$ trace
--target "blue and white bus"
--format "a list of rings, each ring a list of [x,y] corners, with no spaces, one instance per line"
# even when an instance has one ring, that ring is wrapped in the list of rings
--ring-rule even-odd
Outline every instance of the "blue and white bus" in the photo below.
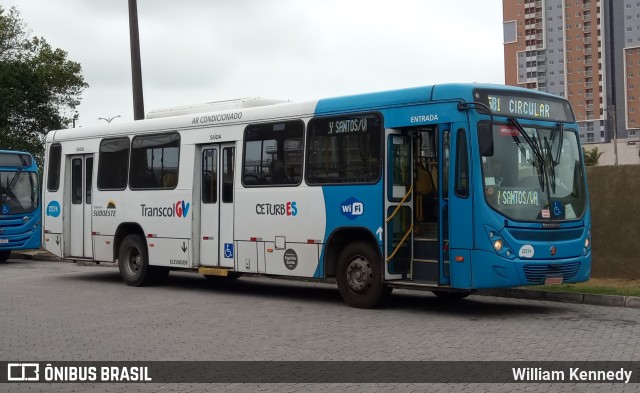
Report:
[[[24,152],[4,150],[0,150],[0,262],[6,261],[10,256],[12,250],[39,249],[41,242],[41,223],[40,190],[37,165],[31,154]]]
[[[123,124],[50,132],[47,137],[44,234],[46,248],[60,257],[98,261],[117,261],[123,281],[132,286],[145,285],[165,278],[171,269],[195,270],[208,277],[250,275],[282,276],[336,283],[346,303],[356,307],[372,307],[396,288],[427,289],[444,298],[462,298],[476,289],[581,282],[589,279],[591,254],[589,197],[576,120],[567,100],[551,95],[512,87],[475,84],[446,84],[296,103],[259,99],[244,99],[151,112],[145,120]]]

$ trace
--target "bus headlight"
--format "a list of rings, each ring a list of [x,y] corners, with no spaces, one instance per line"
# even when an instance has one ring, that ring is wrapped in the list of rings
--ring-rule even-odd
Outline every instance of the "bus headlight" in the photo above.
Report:
[[[587,237],[585,240],[584,246],[585,248],[589,248],[590,244],[590,239]]]
[[[517,256],[512,250],[507,242],[503,238],[499,232],[493,228],[489,226],[485,226],[486,233],[488,237],[490,243],[496,253],[501,256],[509,259],[513,259]]]

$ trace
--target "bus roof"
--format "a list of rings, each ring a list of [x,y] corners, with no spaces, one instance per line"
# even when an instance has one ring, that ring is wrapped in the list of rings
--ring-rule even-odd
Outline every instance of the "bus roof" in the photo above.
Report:
[[[150,112],[150,116],[144,120],[54,131],[48,133],[47,142],[119,135],[149,131],[172,130],[179,130],[256,122],[273,121],[294,117],[308,117],[358,111],[371,111],[396,106],[424,103],[435,101],[460,100],[468,102],[473,101],[473,91],[477,89],[499,90],[511,93],[539,94],[557,99],[564,99],[547,93],[511,86],[488,84],[466,83],[468,84],[443,84],[330,98],[298,103],[279,100],[249,101],[249,105],[243,105],[245,99],[222,101],[215,103],[169,108]],[[208,112],[208,108],[214,109]]]

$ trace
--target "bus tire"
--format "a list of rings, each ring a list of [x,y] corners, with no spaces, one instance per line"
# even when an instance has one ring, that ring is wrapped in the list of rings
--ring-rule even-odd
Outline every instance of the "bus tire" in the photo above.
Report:
[[[365,242],[356,242],[347,245],[340,254],[337,266],[336,279],[339,291],[345,302],[350,306],[358,308],[371,308],[376,306],[390,291],[385,289],[383,284],[381,262],[377,252]]]
[[[148,263],[148,253],[144,239],[140,234],[130,234],[125,237],[121,243],[119,252],[118,265],[121,277],[126,284],[130,286],[143,286],[151,284],[157,277],[151,268]]]
[[[458,301],[463,299],[470,295],[468,294],[470,293],[462,292],[457,292],[443,291],[435,290],[431,292],[438,297],[440,299],[446,301]]]
[[[11,251],[9,250],[1,250],[0,253],[0,262],[4,262],[8,260],[11,254]]]

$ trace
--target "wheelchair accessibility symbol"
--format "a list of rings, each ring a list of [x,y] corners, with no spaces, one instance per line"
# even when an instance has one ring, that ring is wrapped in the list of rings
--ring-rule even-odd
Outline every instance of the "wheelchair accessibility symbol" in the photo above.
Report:
[[[233,259],[234,257],[234,253],[233,244],[231,243],[225,243],[224,246],[224,258]]]
[[[564,208],[561,202],[556,202],[553,202],[553,208],[552,213],[553,211],[553,216],[558,217],[562,216],[564,213]]]

